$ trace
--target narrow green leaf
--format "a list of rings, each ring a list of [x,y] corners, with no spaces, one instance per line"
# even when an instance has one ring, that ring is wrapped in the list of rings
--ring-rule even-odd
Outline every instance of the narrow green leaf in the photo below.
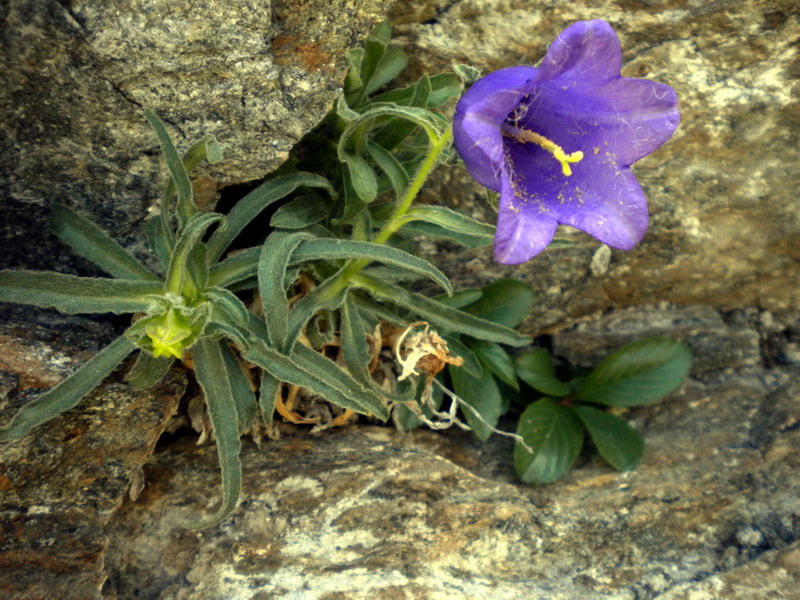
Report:
[[[480,339],[506,344],[512,346],[524,346],[530,343],[530,338],[506,327],[449,307],[422,295],[410,292],[401,287],[368,277],[363,272],[351,279],[352,284],[367,290],[373,295],[401,306],[429,322],[442,333],[453,333],[464,334]]]
[[[236,251],[221,262],[210,268],[208,283],[211,286],[226,287],[257,275],[259,257],[261,252],[261,246]]]
[[[271,424],[273,421],[277,396],[281,389],[281,381],[277,379],[266,371],[262,370],[260,380],[258,401],[262,420],[267,425]]]
[[[315,194],[307,194],[294,199],[277,209],[270,222],[271,227],[283,229],[302,229],[320,222],[328,216],[330,209],[329,202]]]
[[[344,300],[348,288],[342,285],[338,272],[322,282],[296,302],[289,313],[288,324],[288,333],[285,344],[281,349],[286,352],[291,352],[304,328],[311,318],[317,313],[324,310],[332,310],[338,308]]]
[[[7,302],[37,306],[41,308],[53,308],[67,314],[90,313],[110,313],[121,314],[147,311],[152,303],[151,296],[163,293],[163,284],[155,282],[135,281],[116,279],[87,278],[64,274],[49,272],[18,270],[1,270],[0,275],[0,302]]]
[[[225,375],[228,381],[236,408],[236,414],[238,418],[239,433],[242,434],[252,426],[256,411],[256,397],[244,370],[244,366],[230,347],[227,341],[222,340],[218,342],[221,356],[224,364]]]
[[[425,106],[429,108],[437,108],[451,100],[460,96],[463,90],[463,85],[460,78],[453,73],[445,73],[435,75],[429,78],[430,89]],[[411,85],[403,88],[393,89],[374,98],[374,102],[391,103],[403,105],[421,106],[413,100],[420,97],[416,90],[418,81]]]
[[[296,265],[305,262],[324,260],[361,259],[380,262],[402,268],[434,281],[448,292],[452,292],[451,284],[445,275],[431,263],[401,250],[388,246],[366,242],[328,238],[316,238],[306,240],[295,249],[292,255],[290,264]]]
[[[568,395],[571,387],[558,379],[555,374],[555,368],[549,352],[544,348],[535,348],[516,357],[515,364],[517,376],[534,389],[549,396],[562,397]]]
[[[67,206],[57,203],[53,203],[50,221],[51,228],[57,236],[75,250],[78,254],[91,261],[113,277],[122,279],[158,281],[159,277],[144,266],[131,254],[110,237],[108,233],[95,224],[79,215]]]
[[[491,245],[494,240],[493,236],[479,235],[470,235],[450,230],[435,224],[422,221],[412,221],[404,224],[398,231],[397,234],[404,234],[408,236],[423,236],[427,238],[443,240],[452,242],[468,248],[479,248]]]
[[[636,468],[640,462],[644,451],[644,442],[641,436],[622,418],[590,406],[576,406],[571,408],[580,417],[603,458],[619,471],[630,471]]]
[[[159,383],[166,376],[175,360],[170,357],[155,357],[148,352],[141,350],[132,368],[126,377],[126,381],[133,388],[137,390],[147,389]]]
[[[224,322],[234,326],[246,329],[249,325],[251,314],[245,305],[232,291],[223,288],[216,287],[204,290],[203,298],[210,303],[212,312],[210,319],[220,322]]]
[[[398,199],[401,197],[408,185],[409,179],[409,175],[403,166],[392,153],[380,146],[372,142],[368,142],[367,149],[371,157],[386,174],[389,179]]]
[[[274,231],[268,237],[261,250],[258,269],[259,290],[270,342],[273,346],[282,350],[288,347],[290,341],[289,334],[289,305],[284,284],[285,276],[292,254],[299,244],[312,236],[298,232]]]
[[[534,294],[529,285],[518,280],[512,279],[501,279],[486,285],[482,287],[483,295],[478,301],[468,306],[464,310],[479,317],[513,328],[520,324],[530,312],[533,306]]]
[[[400,47],[392,46],[385,51],[378,62],[371,77],[364,87],[364,94],[369,95],[376,91],[397,77],[408,64],[408,56]]]
[[[533,450],[533,455],[518,443],[515,445],[514,456],[515,469],[521,480],[527,483],[547,484],[556,481],[567,471],[577,457],[583,444],[583,428],[581,420],[574,413],[551,398],[542,398],[527,407],[520,418],[516,433],[521,436],[529,447]]]
[[[274,350],[260,336],[252,340],[243,354],[244,358],[256,364],[279,380],[302,387],[323,397],[330,402],[344,408],[348,408],[362,414],[371,414],[383,420],[387,419],[389,414],[384,402],[380,397],[357,382],[351,375],[317,352],[298,343],[291,358]]]
[[[453,293],[451,297],[441,295],[434,297],[435,300],[443,304],[452,308],[462,308],[476,301],[482,297],[482,292],[480,288],[468,288],[470,289],[461,290]]]
[[[509,355],[499,344],[491,342],[487,342],[479,340],[472,340],[467,343],[475,353],[482,364],[490,370],[496,377],[516,390],[519,390],[519,384],[516,377],[513,360]]]
[[[606,357],[583,381],[575,397],[580,400],[614,406],[627,407],[643,405],[657,401],[678,388],[688,375],[692,360],[691,350],[685,343],[667,338],[654,337],[627,345]]]
[[[172,292],[190,298],[194,297],[204,282],[192,280],[189,262],[190,255],[198,244],[209,227],[213,224],[219,222],[218,230],[225,229],[226,218],[222,215],[215,213],[205,213],[195,215],[188,219],[174,247],[166,277],[167,289]]]
[[[356,193],[362,202],[369,203],[373,201],[377,195],[378,191],[377,179],[373,170],[364,158],[352,152],[347,152],[343,153],[343,160],[350,174],[351,182]]]
[[[181,224],[185,223],[188,219],[197,213],[197,209],[194,203],[192,186],[186,169],[161,119],[151,109],[145,109],[144,113],[160,144],[177,193],[177,204],[176,211]],[[167,210],[167,215],[172,211]]]
[[[222,482],[222,503],[216,514],[208,521],[192,525],[192,529],[201,529],[213,526],[221,522],[235,510],[240,493],[242,475],[240,458],[241,446],[239,424],[235,396],[236,390],[229,380],[222,348],[224,342],[202,338],[192,347],[192,355],[197,379],[204,393],[210,419],[214,430]]]
[[[446,342],[449,350],[452,355],[463,359],[463,365],[459,368],[475,378],[481,378],[484,374],[484,370],[482,365],[477,356],[470,347],[455,337],[449,336],[443,336]]]
[[[0,427],[0,442],[21,438],[33,429],[77,405],[81,399],[101,383],[125,358],[135,348],[125,337],[121,336],[85,363],[67,378],[23,406],[6,426]]]
[[[166,226],[161,214],[147,219],[143,222],[143,228],[148,241],[149,246],[155,255],[163,272],[166,272],[174,243],[174,237],[172,233]]]
[[[448,371],[452,380],[454,392],[471,407],[477,411],[486,423],[492,427],[496,426],[501,415],[503,402],[496,382],[489,372],[485,372],[482,377],[478,378],[471,376],[461,368],[449,366]],[[485,441],[492,435],[492,429],[475,417],[474,412],[462,407],[465,417],[473,432],[480,440]]]
[[[441,206],[425,205],[414,207],[406,216],[407,222],[420,221],[432,224],[442,228],[454,234],[493,241],[495,230],[494,226],[480,222],[463,214]]]
[[[301,186],[326,189],[331,195],[335,197],[335,192],[328,180],[318,175],[302,172],[297,172],[275,177],[260,185],[240,200],[236,204],[227,216],[227,229],[215,231],[207,243],[209,264],[216,263],[231,243],[253,219],[267,207],[288,195]]]
[[[374,142],[380,146],[389,150],[395,149],[407,138],[411,135],[419,124],[406,119],[395,119],[389,119],[389,120],[374,137]],[[431,89],[430,79],[424,73],[412,88],[413,93],[408,102],[408,108],[423,109],[427,107]],[[428,116],[434,113],[427,113]]]

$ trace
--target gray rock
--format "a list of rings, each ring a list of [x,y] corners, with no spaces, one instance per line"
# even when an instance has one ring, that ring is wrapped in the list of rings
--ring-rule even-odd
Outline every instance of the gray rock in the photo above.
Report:
[[[245,499],[236,514],[221,526],[198,534],[181,527],[213,510],[218,480],[215,449],[181,442],[160,453],[145,467],[147,486],[137,503],[126,503],[111,521],[105,594],[109,598],[305,599],[444,598],[543,598],[559,600],[797,597],[798,569],[800,435],[795,407],[800,389],[796,379],[773,392],[767,392],[757,377],[744,376],[719,384],[691,383],[679,394],[655,406],[628,413],[649,444],[642,465],[632,473],[618,473],[589,452],[563,480],[541,488],[515,483],[509,465],[510,443],[500,438],[485,446],[459,434],[419,431],[403,436],[388,429],[362,426],[315,436],[293,433],[260,448],[244,445]]]
[[[51,0],[12,0],[4,5],[0,59],[4,65],[0,95],[0,199],[0,236],[4,249],[2,266],[75,268],[75,259],[67,257],[51,236],[42,241],[49,202],[59,201],[79,208],[130,246],[134,241],[135,226],[158,197],[163,176],[157,144],[143,117],[142,107],[149,107],[167,121],[179,148],[210,134],[229,146],[225,159],[206,174],[212,197],[217,187],[260,178],[280,165],[293,145],[324,116],[340,87],[346,67],[345,51],[354,46],[385,13],[389,0],[369,0],[359,3],[312,0],[299,7],[292,1],[245,0],[175,3],[156,0],[55,2]]]
[[[507,66],[536,63],[557,34],[575,20],[601,18],[611,22],[623,43],[623,75],[661,81],[674,87],[680,99],[682,123],[672,140],[633,168],[651,203],[651,227],[642,244],[630,252],[613,251],[606,272],[594,274],[590,266],[599,244],[587,235],[562,227],[558,234],[577,243],[575,247],[547,250],[526,265],[505,268],[492,263],[490,250],[470,251],[443,245],[431,256],[460,285],[477,285],[506,275],[528,280],[537,292],[537,301],[527,329],[535,331],[614,307],[656,303],[665,300],[680,304],[706,304],[725,309],[750,306],[781,310],[800,305],[800,244],[800,207],[795,194],[800,185],[800,57],[794,48],[800,29],[797,3],[785,0],[747,2],[593,0],[588,2],[477,0],[430,0],[423,2],[400,0],[393,10],[416,71],[437,72],[459,62],[473,64],[486,72]],[[492,222],[495,217],[480,188],[454,168],[443,173],[425,197],[432,201],[449,203]]]
[[[99,599],[104,577],[103,565],[107,541],[103,528],[149,457],[169,417],[174,413],[185,386],[185,377],[176,371],[161,385],[148,392],[134,392],[121,383],[107,383],[85,398],[77,408],[56,418],[20,440],[0,445],[0,587],[6,599],[57,598],[67,600]],[[97,324],[82,325],[73,319],[67,331],[5,323],[0,331],[0,364],[5,392],[0,400],[0,423],[6,423],[20,405],[44,388],[51,387],[97,350]]]
[[[660,308],[654,307],[640,307],[614,311],[600,317],[579,323],[569,329],[555,333],[552,337],[553,352],[564,359],[568,364],[587,368],[597,365],[606,355],[622,346],[647,337],[658,336],[681,340],[690,345],[694,356],[691,372],[696,375],[706,371],[758,366],[762,360],[759,333],[752,328],[734,327],[724,322],[721,316],[714,308],[706,306]]]

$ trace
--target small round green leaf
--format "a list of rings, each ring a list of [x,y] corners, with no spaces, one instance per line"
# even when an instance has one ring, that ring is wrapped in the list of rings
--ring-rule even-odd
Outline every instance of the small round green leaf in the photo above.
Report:
[[[641,436],[622,418],[590,406],[578,406],[573,409],[583,422],[596,445],[602,457],[616,469],[620,471],[630,471],[636,468],[641,460],[644,448],[644,442]]]
[[[678,388],[683,382],[688,374],[692,360],[691,351],[685,343],[668,338],[654,337],[627,345],[606,357],[596,368],[587,375],[576,395],[579,400],[614,406],[627,407],[643,405],[657,401]]]
[[[556,377],[553,361],[548,351],[544,348],[535,348],[518,356],[515,360],[515,364],[517,376],[534,389],[544,394],[559,397],[563,397],[570,393],[570,387]]]
[[[483,296],[476,302],[465,308],[467,312],[510,328],[516,327],[529,313],[533,305],[534,294],[529,285],[515,279],[503,279],[490,283],[482,288]]]
[[[547,484],[555,481],[563,475],[577,458],[583,443],[583,427],[579,418],[569,409],[561,405],[554,398],[542,398],[527,407],[521,416],[516,433],[522,437],[534,453],[529,453],[521,444],[517,443],[514,452],[514,463],[516,471],[521,480],[527,483]]]

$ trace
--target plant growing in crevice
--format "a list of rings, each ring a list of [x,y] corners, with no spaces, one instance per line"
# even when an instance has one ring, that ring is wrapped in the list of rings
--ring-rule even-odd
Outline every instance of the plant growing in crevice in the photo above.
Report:
[[[328,426],[346,423],[354,413],[385,420],[391,417],[405,430],[423,422],[437,428],[453,424],[472,429],[481,440],[490,437],[520,380],[528,382],[525,353],[515,361],[505,347],[526,347],[532,340],[514,329],[530,311],[534,295],[523,283],[504,279],[480,288],[454,293],[447,277],[434,264],[412,254],[413,240],[421,235],[473,248],[496,243],[494,227],[443,206],[414,204],[423,185],[438,164],[458,162],[453,145],[454,125],[439,111],[475,79],[475,71],[466,67],[384,91],[408,62],[403,50],[390,44],[390,26],[383,22],[369,35],[364,48],[349,52],[350,68],[341,97],[318,129],[310,133],[287,163],[223,214],[196,203],[189,173],[204,160],[219,160],[223,147],[213,139],[200,141],[180,156],[161,120],[149,110],[145,114],[160,144],[170,175],[156,215],[143,226],[158,269],[151,270],[96,226],[65,205],[54,205],[51,226],[61,239],[112,277],[91,278],[37,271],[0,271],[0,301],[28,304],[69,313],[132,313],[132,322],[122,335],[69,377],[24,406],[0,432],[0,441],[16,439],[73,406],[136,350],[139,354],[126,379],[134,386],[147,387],[159,382],[177,359],[192,367],[204,396],[221,466],[222,502],[215,516],[198,526],[214,525],[233,512],[241,490],[241,434],[272,422],[275,411],[288,421]],[[518,107],[527,106],[531,72],[510,88],[504,78],[475,83],[458,104],[455,123],[456,147],[477,179],[501,192],[501,226],[510,202],[528,202],[534,192],[504,183],[519,181],[521,153],[527,152],[529,122]],[[269,207],[276,208],[261,244],[233,251],[232,245],[244,228]],[[603,377],[589,375],[583,385],[541,391],[558,398],[571,394],[583,401],[614,405],[599,394]],[[499,257],[508,259],[509,242],[522,243],[521,257],[534,247],[520,238],[528,231],[538,232],[532,210],[524,209],[525,225],[505,230]],[[563,407],[564,401],[544,400],[583,422],[595,439],[612,416],[598,417],[590,407]],[[521,424],[516,435],[519,451],[547,454],[549,445]],[[408,284],[426,278],[445,292],[434,297],[410,290]],[[542,151],[572,165],[575,161],[536,137]],[[325,419],[302,404],[317,406],[320,399],[337,409]],[[523,479],[545,481],[528,466],[520,470]],[[440,411],[440,395],[451,398],[451,407]],[[606,374],[620,390],[614,369],[606,368]],[[481,166],[478,150],[495,162]],[[559,48],[575,43],[569,35]]]

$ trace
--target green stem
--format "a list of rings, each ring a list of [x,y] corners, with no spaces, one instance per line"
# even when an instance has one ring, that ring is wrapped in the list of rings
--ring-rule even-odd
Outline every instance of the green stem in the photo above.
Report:
[[[452,127],[448,127],[446,131],[440,136],[433,137],[430,150],[424,161],[420,165],[418,170],[401,197],[397,206],[385,224],[377,233],[372,242],[379,244],[385,244],[389,239],[405,222],[406,215],[428,177],[437,165],[442,153],[451,143],[453,134]],[[332,286],[331,292],[334,293],[344,288],[351,279],[356,275],[370,262],[366,259],[352,259],[344,268]]]

